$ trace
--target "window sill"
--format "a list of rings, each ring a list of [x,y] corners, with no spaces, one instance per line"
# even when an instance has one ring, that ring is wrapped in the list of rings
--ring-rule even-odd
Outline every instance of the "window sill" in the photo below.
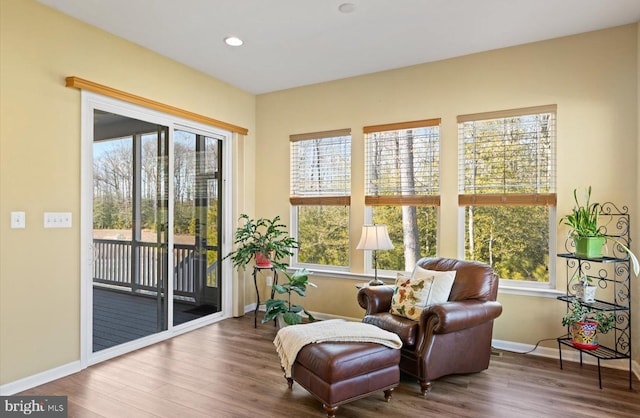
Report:
[[[545,288],[523,287],[519,286],[507,285],[499,284],[498,294],[504,294],[526,296],[536,297],[551,298],[555,299],[559,296],[565,295],[565,292],[555,289]]]
[[[517,295],[524,296],[539,297],[556,299],[559,296],[565,295],[565,292],[555,289],[518,286],[499,283],[499,294]],[[360,273],[354,273],[346,271],[329,270],[321,269],[313,269],[307,267],[307,270],[317,276],[324,277],[346,279],[362,282],[372,280],[374,276],[372,274]],[[379,272],[378,278],[389,285],[394,285],[396,276]],[[290,274],[299,268],[291,267],[286,271]]]
[[[348,279],[356,281],[370,281],[375,277],[371,274],[361,273],[354,273],[346,271],[323,269],[304,267],[305,268],[314,275],[322,277],[338,278],[343,279]],[[378,278],[387,284],[394,285],[396,277],[386,274],[379,273]],[[299,269],[298,267],[289,267],[286,272],[290,274]]]

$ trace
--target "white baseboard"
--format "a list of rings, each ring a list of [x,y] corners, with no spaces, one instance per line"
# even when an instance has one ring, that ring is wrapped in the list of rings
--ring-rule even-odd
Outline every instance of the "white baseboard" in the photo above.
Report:
[[[497,349],[519,353],[527,353],[533,355],[555,359],[559,359],[559,352],[557,348],[542,347],[538,346],[533,352],[535,345],[526,344],[494,339],[492,342],[492,346]],[[622,359],[618,360],[608,360],[600,362],[601,367],[606,367],[623,370],[628,370],[628,359]],[[569,347],[563,347],[562,356],[563,361],[580,362],[580,357],[579,352]],[[597,359],[590,355],[583,355],[583,364],[597,365]],[[632,363],[632,372],[640,381],[640,365],[635,359]]]
[[[76,361],[24,378],[0,386],[0,396],[9,396],[52,381],[57,379],[62,378],[82,370],[80,361]]]

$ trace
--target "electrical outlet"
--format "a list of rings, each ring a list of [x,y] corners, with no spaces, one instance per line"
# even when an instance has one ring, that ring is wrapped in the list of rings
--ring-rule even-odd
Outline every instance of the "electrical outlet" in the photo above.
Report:
[[[268,286],[272,286],[273,284],[273,277],[271,276],[267,276],[266,279],[266,285]]]
[[[44,228],[72,228],[72,214],[69,212],[44,212]]]
[[[25,212],[19,211],[15,212],[11,212],[11,228],[14,229],[22,229],[26,228],[26,216]]]

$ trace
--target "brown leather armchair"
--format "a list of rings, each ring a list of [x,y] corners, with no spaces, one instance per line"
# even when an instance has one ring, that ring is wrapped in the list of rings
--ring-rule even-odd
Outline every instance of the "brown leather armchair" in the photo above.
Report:
[[[502,312],[502,305],[496,301],[499,280],[492,268],[479,262],[440,258],[421,258],[417,264],[425,269],[443,271],[457,270],[456,275],[448,302],[428,306],[422,313],[420,319],[416,321],[389,313],[393,291],[393,286],[364,287],[358,291],[358,302],[366,311],[363,322],[372,324],[399,335],[403,343],[401,353],[400,370],[417,378],[420,384],[422,394],[426,395],[431,386],[431,381],[445,375],[478,372],[488,368],[490,359],[493,322]]]

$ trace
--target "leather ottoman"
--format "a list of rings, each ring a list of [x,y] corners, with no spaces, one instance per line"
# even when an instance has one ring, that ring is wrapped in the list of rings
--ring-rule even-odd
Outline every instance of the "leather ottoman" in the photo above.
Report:
[[[380,344],[372,343],[342,342],[323,342],[308,344],[299,351],[292,368],[291,378],[287,378],[290,389],[295,381],[322,402],[329,418],[334,417],[339,405],[367,396],[376,391],[384,391],[385,400],[389,402],[393,389],[399,385],[400,374],[399,370],[400,350],[390,348]]]

